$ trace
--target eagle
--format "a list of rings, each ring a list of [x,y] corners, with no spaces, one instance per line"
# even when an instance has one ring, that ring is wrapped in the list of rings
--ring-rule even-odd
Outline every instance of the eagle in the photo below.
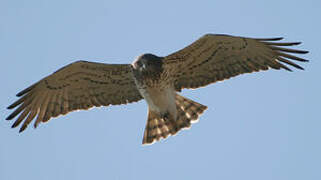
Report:
[[[11,128],[14,128],[22,124],[19,132],[24,131],[34,118],[34,129],[42,122],[46,122],[55,117],[77,110],[87,110],[94,107],[125,104],[139,101],[145,99],[148,105],[148,116],[142,143],[150,144],[175,134],[183,129],[189,129],[192,123],[196,123],[201,115],[208,107],[178,94],[184,89],[195,89],[242,74],[275,69],[284,69],[291,72],[290,66],[302,70],[304,69],[293,61],[307,62],[307,60],[292,54],[305,54],[309,51],[286,48],[290,46],[299,45],[301,42],[279,42],[284,38],[251,38],[221,34],[206,34],[188,46],[167,56],[162,57],[147,53],[136,58],[132,64],[110,64],[82,61],[76,61],[60,69],[18,93],[19,99],[9,106],[8,109],[15,109],[6,119],[11,120],[17,117]]]

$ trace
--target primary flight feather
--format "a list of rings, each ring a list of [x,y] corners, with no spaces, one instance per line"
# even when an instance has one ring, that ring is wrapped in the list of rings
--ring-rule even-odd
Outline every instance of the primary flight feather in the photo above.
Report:
[[[150,144],[161,139],[176,134],[179,130],[190,127],[192,122],[196,122],[201,114],[205,111],[207,107],[182,96],[177,93],[184,88],[189,88],[193,89],[236,76],[240,74],[272,69],[283,69],[291,71],[288,66],[303,70],[301,66],[292,61],[304,62],[309,61],[291,54],[304,54],[309,52],[286,47],[301,44],[297,42],[278,42],[283,38],[270,38],[262,39],[213,34],[207,34],[202,37],[187,47],[162,58],[152,54],[144,54],[140,56],[131,64],[109,64],[81,61],[74,62],[62,68],[22,91],[16,95],[20,98],[8,107],[8,109],[16,108],[6,119],[11,120],[17,117],[12,127],[16,127],[22,124],[19,132],[23,132],[34,118],[34,127],[37,127],[40,122],[46,122],[52,118],[76,110],[102,106],[125,104],[145,99],[148,105],[148,118],[143,138],[143,144]]]

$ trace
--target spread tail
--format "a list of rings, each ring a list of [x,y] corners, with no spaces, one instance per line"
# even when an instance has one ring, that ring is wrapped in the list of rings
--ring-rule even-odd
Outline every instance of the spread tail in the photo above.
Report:
[[[176,98],[177,118],[174,120],[166,116],[162,117],[159,113],[149,110],[148,114],[148,118],[144,134],[143,140],[143,144],[150,144],[161,139],[161,138],[165,139],[170,135],[175,135],[178,131],[182,129],[186,129],[190,128],[191,124],[197,122],[199,116],[208,108],[203,105],[186,98],[177,94],[176,93]]]

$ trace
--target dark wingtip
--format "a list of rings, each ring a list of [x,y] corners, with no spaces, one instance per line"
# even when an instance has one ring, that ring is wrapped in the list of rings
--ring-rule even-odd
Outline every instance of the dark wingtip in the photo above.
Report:
[[[27,88],[23,90],[16,94],[16,96],[20,97],[21,96],[33,89],[38,83],[36,83]]]
[[[22,133],[27,127],[28,126],[23,126],[19,129],[19,133]]]
[[[12,128],[14,128],[18,126],[18,123],[15,122],[11,127]]]
[[[304,59],[300,59],[301,62],[309,62],[311,60]]]
[[[256,40],[261,41],[278,41],[284,39],[283,37],[276,37],[274,38],[256,38]]]
[[[292,69],[291,69],[284,65],[283,65],[280,67],[290,72],[293,72]]]
[[[18,97],[19,97],[26,93],[28,91],[22,90],[24,91],[21,91],[15,95]]]
[[[293,70],[289,68],[285,69],[290,72],[293,72]]]
[[[12,103],[11,105],[6,108],[9,109],[13,109],[15,106],[14,107]]]
[[[39,123],[35,122],[34,125],[35,130],[37,128]]]
[[[301,70],[306,70],[304,68],[300,66],[297,66],[295,67]]]
[[[21,91],[17,93],[16,96],[18,97],[22,96],[25,92],[23,91]]]
[[[304,68],[298,65],[294,66],[294,67],[301,70],[306,70]]]
[[[284,39],[284,37],[279,37],[275,38],[272,38],[271,41],[276,41]]]
[[[298,61],[305,62],[309,62],[309,60],[305,59],[301,59]]]
[[[5,119],[8,120],[12,120],[14,116],[11,114]]]
[[[295,52],[293,53],[305,54],[309,53],[309,51],[303,50],[294,50]]]

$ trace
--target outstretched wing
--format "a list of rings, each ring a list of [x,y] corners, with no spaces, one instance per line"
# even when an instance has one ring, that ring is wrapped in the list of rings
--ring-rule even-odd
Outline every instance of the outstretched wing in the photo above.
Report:
[[[262,70],[268,70],[269,68],[278,69],[282,68],[291,71],[285,64],[286,64],[302,70],[304,69],[290,60],[292,60],[304,62],[308,60],[289,54],[290,53],[304,54],[309,52],[308,51],[298,50],[285,48],[281,46],[291,46],[301,44],[298,42],[276,42],[283,38],[256,39],[224,35],[207,34],[202,37],[187,47],[164,58],[164,67],[175,80],[175,88],[179,91],[184,88],[197,88],[219,81],[233,77],[240,74],[254,72]]]
[[[23,96],[7,108],[10,109],[17,107],[14,112],[7,117],[7,120],[11,120],[21,113],[12,126],[13,128],[18,126],[23,120],[24,122],[19,132],[23,131],[33,119],[37,116],[34,126],[35,128],[41,122],[46,122],[52,117],[56,117],[62,114],[66,114],[71,111],[83,109],[88,109],[94,106],[104,106],[129,103],[138,101],[142,98],[136,87],[132,74],[131,68],[129,64],[107,64],[82,61],[78,61],[64,67],[59,70],[22,91],[17,94],[18,97]]]

